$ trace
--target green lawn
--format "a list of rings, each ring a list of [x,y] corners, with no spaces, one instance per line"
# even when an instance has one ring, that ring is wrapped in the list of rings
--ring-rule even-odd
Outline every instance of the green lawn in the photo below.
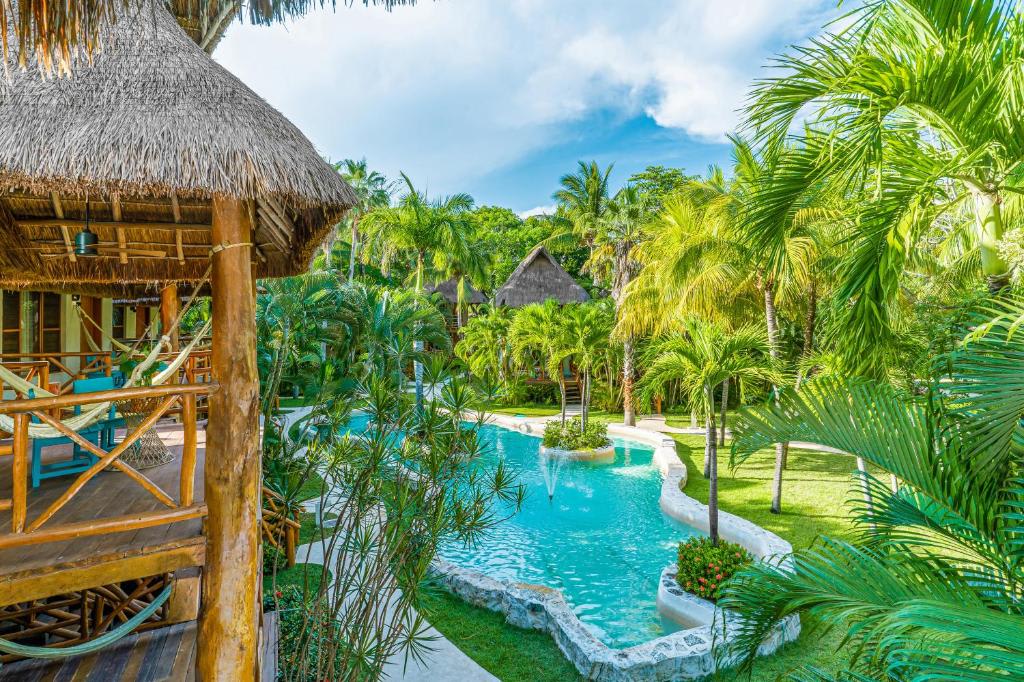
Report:
[[[784,479],[782,515],[769,513],[774,456],[773,450],[765,450],[756,454],[735,472],[728,469],[728,451],[720,453],[720,505],[723,510],[740,515],[774,532],[791,542],[796,549],[808,547],[821,534],[849,539],[854,533],[846,509],[846,501],[853,495],[852,476],[855,467],[853,457],[792,449]],[[431,595],[425,612],[433,625],[468,655],[501,680],[571,680],[580,678],[548,635],[519,629],[507,624],[501,615],[471,606],[453,595]],[[758,659],[750,681],[755,682],[774,682],[781,674],[803,665],[813,665],[827,671],[837,671],[842,660],[839,632],[824,633],[819,629],[782,648],[774,656]],[[708,484],[702,476],[703,438],[691,435],[675,435],[678,454],[689,470],[689,479],[684,491],[701,502],[707,502]],[[501,410],[513,414],[540,413],[543,407]],[[737,679],[735,671],[726,671],[714,678],[721,681]],[[804,618],[804,633],[811,624]]]
[[[455,596],[440,590],[429,590],[423,598],[422,611],[429,622],[475,661],[504,682],[569,682],[582,679],[573,665],[569,663],[547,633],[520,629],[507,624],[503,615],[473,606]]]

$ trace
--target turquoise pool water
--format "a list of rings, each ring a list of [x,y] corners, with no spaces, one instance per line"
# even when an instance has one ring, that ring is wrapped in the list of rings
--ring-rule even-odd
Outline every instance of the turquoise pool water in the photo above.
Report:
[[[671,520],[659,510],[661,474],[652,463],[653,449],[638,443],[615,441],[615,458],[604,462],[556,461],[539,455],[540,439],[495,426],[484,426],[481,436],[493,446],[488,456],[502,458],[516,469],[528,492],[522,511],[492,530],[485,539],[471,547],[447,545],[441,553],[446,560],[497,578],[538,584],[561,590],[581,621],[609,647],[626,648],[679,629],[659,616],[655,600],[660,572],[674,559],[678,542],[700,532]]]

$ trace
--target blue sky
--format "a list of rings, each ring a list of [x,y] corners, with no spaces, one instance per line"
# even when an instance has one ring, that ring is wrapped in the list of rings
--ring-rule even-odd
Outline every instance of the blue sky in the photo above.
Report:
[[[481,204],[499,204],[523,213],[549,206],[560,175],[574,169],[577,160],[615,161],[614,184],[648,165],[678,166],[699,173],[710,163],[727,163],[730,155],[725,135],[736,128],[747,88],[771,55],[814,34],[838,10],[832,0],[439,0],[387,13],[379,8],[339,7],[336,12],[316,11],[298,22],[276,27],[233,26],[214,56],[295,123],[332,159],[367,157],[371,166],[392,177],[404,170],[419,188],[436,195],[467,191]]]

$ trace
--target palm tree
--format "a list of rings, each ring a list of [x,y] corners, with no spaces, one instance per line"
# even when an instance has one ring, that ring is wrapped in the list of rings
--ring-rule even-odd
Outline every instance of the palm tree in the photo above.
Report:
[[[627,286],[637,274],[639,266],[634,254],[634,248],[648,237],[647,224],[651,218],[651,198],[642,193],[633,185],[625,185],[609,202],[605,216],[601,219],[595,239],[596,248],[588,266],[593,272],[602,266],[610,268],[612,285],[611,294],[615,304],[617,317],[621,317],[621,309]],[[623,359],[622,376],[624,424],[635,427],[634,374],[635,338],[626,332],[623,336]]]
[[[556,300],[550,298],[541,304],[531,304],[523,307],[516,311],[509,330],[509,341],[514,358],[519,365],[532,367],[537,356],[541,357],[546,374],[556,381],[559,387],[561,408],[561,421],[564,426],[566,414],[566,392],[563,362],[570,353],[563,336],[562,309]]]
[[[767,443],[798,439],[827,445],[862,458],[896,478],[897,487],[864,472],[859,477],[871,495],[853,508],[862,533],[854,542],[826,539],[814,548],[796,552],[788,562],[759,563],[732,579],[719,606],[737,613],[736,633],[742,668],[749,669],[762,638],[779,619],[801,612],[845,630],[855,673],[835,679],[908,680],[1007,680],[1024,678],[1024,561],[1020,549],[1024,487],[1019,468],[1024,404],[1024,384],[1019,368],[1024,357],[1024,340],[1005,319],[985,326],[987,316],[978,315],[969,323],[988,335],[970,339],[947,358],[940,358],[927,396],[915,396],[870,379],[815,379],[801,391],[784,394],[778,404],[751,410],[740,417],[733,449],[733,462],[740,462]]]
[[[427,257],[439,262],[446,258],[468,260],[470,249],[469,238],[473,231],[473,224],[469,213],[473,206],[473,199],[467,194],[459,194],[433,200],[415,189],[409,178],[403,172],[401,176],[408,190],[396,206],[377,208],[363,218],[364,229],[369,237],[380,243],[390,252],[411,254],[414,259],[413,272],[415,293],[422,296]],[[422,409],[423,396],[422,365],[417,359],[414,364],[417,409]],[[423,347],[422,340],[415,340],[416,350],[421,353]]]
[[[750,381],[779,382],[780,378],[770,355],[768,343],[762,330],[750,326],[731,332],[726,331],[721,325],[691,317],[685,322],[679,332],[654,340],[647,351],[651,359],[641,385],[641,392],[649,398],[670,382],[679,382],[693,405],[697,405],[706,425],[705,460],[705,475],[709,480],[709,534],[715,543],[718,539],[718,485],[717,442],[715,428],[715,388],[732,377],[739,382]]]
[[[599,224],[608,209],[609,199],[609,179],[614,163],[602,170],[596,161],[588,163],[579,160],[577,172],[563,175],[560,181],[561,188],[552,195],[557,204],[557,213],[554,217],[555,233],[544,242],[550,245],[555,246],[572,241],[576,244],[582,241],[593,256],[596,236],[599,230]],[[599,282],[595,272],[593,278],[595,286]]]
[[[509,378],[508,368],[511,351],[509,343],[510,329],[512,317],[506,308],[495,308],[485,313],[474,316],[462,329],[462,337],[456,345],[455,352],[467,365],[471,373],[479,377],[492,376],[504,385]]]
[[[368,169],[367,160],[364,158],[358,161],[347,159],[334,165],[336,169],[355,192],[358,201],[349,211],[346,218],[350,225],[351,234],[350,241],[348,282],[352,283],[354,279],[359,240],[359,222],[367,214],[377,208],[388,206],[391,200],[392,186],[382,174]],[[325,244],[325,253],[330,255],[333,242],[337,235],[335,230]]]
[[[568,304],[562,310],[558,320],[558,327],[550,329],[548,333],[561,345],[559,352],[563,357],[571,357],[583,376],[581,395],[581,427],[583,431],[587,429],[594,370],[602,358],[609,341],[614,322],[610,311],[600,303]]]
[[[851,13],[849,26],[780,57],[784,75],[763,81],[754,90],[748,112],[750,126],[767,150],[785,149],[793,120],[811,110],[813,134],[799,137],[800,149],[776,166],[775,181],[758,189],[751,204],[751,234],[772,259],[780,258],[783,250],[770,236],[776,225],[789,219],[806,196],[824,182],[833,185],[840,195],[859,199],[860,211],[838,295],[851,302],[843,317],[844,355],[854,373],[881,378],[885,373],[868,351],[885,336],[893,334],[889,309],[900,292],[901,277],[919,247],[921,236],[942,216],[954,216],[966,206],[972,220],[953,221],[950,228],[969,232],[980,253],[980,271],[992,292],[1007,285],[1011,269],[998,248],[1005,231],[1002,207],[1008,194],[1018,192],[1024,148],[1018,104],[1024,94],[1024,83],[1018,77],[1023,44],[1018,3],[989,0],[888,0],[867,3]]]

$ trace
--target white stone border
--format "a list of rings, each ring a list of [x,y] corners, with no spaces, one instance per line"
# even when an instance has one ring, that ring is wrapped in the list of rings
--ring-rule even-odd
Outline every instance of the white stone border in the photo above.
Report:
[[[587,679],[608,682],[643,680],[673,680],[696,679],[709,675],[716,670],[716,644],[728,643],[729,635],[724,636],[721,621],[677,632],[625,649],[612,649],[599,640],[578,618],[559,591],[536,585],[495,580],[481,573],[460,567],[438,558],[432,565],[443,586],[471,604],[504,614],[508,622],[519,627],[545,631],[551,635],[562,652]],[[687,470],[676,454],[675,441],[663,434],[620,424],[609,424],[608,434],[654,447],[653,460],[664,476],[659,506],[667,515],[695,528],[707,531],[707,507],[681,492],[680,486],[686,483]],[[719,528],[721,537],[745,547],[759,560],[776,561],[792,552],[791,545],[772,533],[740,517],[720,511]],[[759,655],[771,654],[782,644],[796,639],[800,631],[798,616],[791,616],[777,626],[758,650]],[[502,414],[490,414],[488,422],[526,434],[541,435],[546,419],[516,417]]]

